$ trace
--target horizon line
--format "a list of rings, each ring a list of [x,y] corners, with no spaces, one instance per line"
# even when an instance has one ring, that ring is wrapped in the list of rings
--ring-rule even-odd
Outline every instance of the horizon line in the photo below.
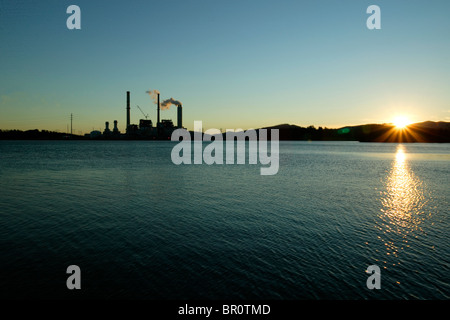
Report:
[[[273,125],[263,126],[255,128],[249,127],[245,129],[241,127],[236,127],[232,129],[235,130],[239,129],[245,131],[248,130],[256,130],[276,127],[283,126],[294,126],[304,128],[313,127],[317,129],[321,128],[326,129],[335,130],[349,127],[353,127],[369,125],[390,125],[394,126],[394,122],[372,123],[365,123],[359,124],[347,125],[336,127],[330,127],[319,125],[309,124],[311,125],[301,125],[294,123],[289,123],[281,123]],[[68,132],[64,132],[58,129],[54,130],[38,128],[22,129],[6,129],[0,128],[0,131],[33,131],[35,130],[53,132],[71,134]],[[408,124],[408,126],[429,122],[436,123],[450,123],[450,121],[440,120],[424,120],[426,121],[421,121]],[[100,131],[93,128],[93,130],[88,132],[84,132],[83,130],[73,130],[75,131],[82,132],[82,135],[94,131]],[[194,129],[190,130],[183,128],[189,131],[194,131]],[[78,134],[74,133],[70,135],[80,135]],[[196,121],[202,121],[200,120],[193,120]],[[213,128],[207,128],[210,129],[215,129]],[[226,128],[226,130],[230,128]]]

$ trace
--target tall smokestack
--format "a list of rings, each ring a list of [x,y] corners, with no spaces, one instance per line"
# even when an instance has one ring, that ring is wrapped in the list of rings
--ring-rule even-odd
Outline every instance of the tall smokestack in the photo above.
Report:
[[[177,126],[178,128],[182,128],[182,105],[180,105],[182,104],[178,105],[177,110]]]
[[[157,93],[157,124],[161,123],[160,122],[160,95],[161,94]]]
[[[130,91],[127,91],[127,108],[126,106],[127,112],[127,129],[130,124]]]

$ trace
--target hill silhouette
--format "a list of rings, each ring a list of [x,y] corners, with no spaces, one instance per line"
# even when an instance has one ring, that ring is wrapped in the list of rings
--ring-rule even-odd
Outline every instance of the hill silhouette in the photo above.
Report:
[[[83,139],[83,136],[74,135],[46,130],[41,130],[35,129],[33,130],[28,130],[24,131],[18,130],[0,130],[0,140],[56,140],[77,139]]]
[[[265,129],[279,129],[279,140],[301,140],[324,141],[349,141],[374,142],[450,142],[450,122],[438,122],[426,121],[409,125],[405,128],[401,129],[396,128],[393,124],[368,124],[352,126],[348,126],[334,129],[310,126],[306,127],[296,126],[298,125],[283,124],[262,128]]]

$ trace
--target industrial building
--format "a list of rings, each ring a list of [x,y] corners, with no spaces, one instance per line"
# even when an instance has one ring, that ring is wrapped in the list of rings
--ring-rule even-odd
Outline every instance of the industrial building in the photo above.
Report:
[[[177,127],[173,124],[172,120],[166,119],[160,119],[160,93],[157,94],[157,119],[156,126],[154,126],[152,120],[148,119],[146,115],[141,111],[146,119],[140,119],[138,124],[130,124],[131,112],[131,102],[130,91],[127,91],[126,96],[126,132],[122,133],[117,129],[118,121],[114,119],[114,127],[112,131],[109,126],[109,121],[105,122],[105,128],[103,132],[97,131],[92,131],[89,138],[96,139],[120,139],[141,140],[139,139],[148,140],[170,140],[173,131],[178,128],[182,128],[182,106],[180,103],[177,107]]]

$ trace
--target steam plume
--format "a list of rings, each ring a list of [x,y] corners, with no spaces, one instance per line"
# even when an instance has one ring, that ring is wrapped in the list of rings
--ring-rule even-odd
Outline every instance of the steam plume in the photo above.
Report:
[[[161,93],[157,90],[150,90],[152,89],[146,91],[146,93],[148,93],[153,100],[156,105],[157,102],[157,94]]]
[[[176,100],[175,100],[172,98],[164,100],[161,104],[161,109],[169,109],[172,104],[175,105],[179,106],[182,105],[180,101]]]

